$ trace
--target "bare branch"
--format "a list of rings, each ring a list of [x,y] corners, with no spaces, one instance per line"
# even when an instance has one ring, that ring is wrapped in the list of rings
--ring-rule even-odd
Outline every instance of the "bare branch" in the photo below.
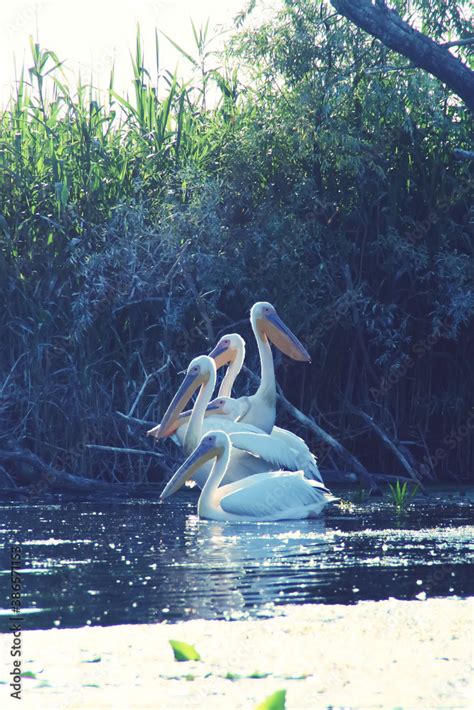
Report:
[[[474,44],[474,37],[458,40],[443,43],[439,46],[441,46],[448,49],[448,48],[460,46],[465,46],[469,45]]]
[[[91,449],[95,449],[113,452],[118,453],[133,454],[155,456],[153,457],[163,458],[164,454],[159,453],[155,451],[134,449],[118,447],[102,445],[91,444],[87,444],[86,447]]]

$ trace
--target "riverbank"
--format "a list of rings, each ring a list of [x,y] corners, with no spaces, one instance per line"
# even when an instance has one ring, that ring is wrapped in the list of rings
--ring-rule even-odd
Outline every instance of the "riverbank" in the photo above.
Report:
[[[35,677],[23,678],[22,708],[68,709],[107,708],[186,710],[192,708],[211,710],[250,710],[276,689],[287,688],[287,710],[301,710],[342,706],[354,708],[468,708],[472,697],[472,653],[474,600],[434,599],[425,601],[402,601],[362,602],[356,605],[313,605],[280,607],[281,615],[274,618],[231,622],[195,620],[171,624],[135,625],[23,632],[23,672],[31,672]],[[175,639],[193,644],[201,654],[202,662],[177,663],[174,659],[168,640]],[[14,707],[6,686],[0,687],[1,707]],[[4,661],[11,638],[5,633],[1,639]],[[2,663],[1,681],[6,681],[6,664]]]

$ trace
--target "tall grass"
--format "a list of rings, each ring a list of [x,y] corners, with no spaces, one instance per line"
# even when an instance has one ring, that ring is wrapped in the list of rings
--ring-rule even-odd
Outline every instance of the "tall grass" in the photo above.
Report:
[[[143,352],[146,329],[155,327],[167,290],[159,288],[181,247],[180,240],[154,244],[153,222],[163,218],[162,208],[169,211],[186,202],[187,174],[201,170],[214,147],[209,133],[202,135],[211,120],[219,120],[219,103],[229,103],[219,86],[226,86],[225,76],[213,69],[217,94],[212,116],[203,108],[203,94],[210,79],[203,75],[203,58],[197,76],[204,84],[182,83],[176,74],[160,70],[158,36],[156,40],[156,80],[144,65],[142,42],[139,30],[132,59],[133,97],[120,96],[115,90],[113,69],[108,90],[102,93],[79,81],[74,89],[58,56],[31,40],[31,67],[22,70],[14,96],[0,118],[0,263],[3,343],[0,368],[5,380],[2,398],[8,433],[23,440],[26,435],[31,448],[59,465],[100,475],[84,444],[97,441],[131,444],[123,426],[116,427],[110,415],[115,400],[124,411],[130,407],[144,373]],[[151,313],[140,311],[133,324],[127,304],[134,294],[143,295],[145,285],[133,271],[133,259],[149,267]],[[145,476],[152,462],[120,459],[117,467],[133,478]],[[149,352],[159,368],[164,352],[158,343]],[[205,50],[205,34],[197,35],[199,52]],[[167,391],[163,377],[160,389]]]

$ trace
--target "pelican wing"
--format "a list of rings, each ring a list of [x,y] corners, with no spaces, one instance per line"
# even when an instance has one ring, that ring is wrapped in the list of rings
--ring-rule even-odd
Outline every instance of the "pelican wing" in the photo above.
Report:
[[[305,510],[320,512],[329,499],[326,495],[325,489],[316,482],[305,479],[302,472],[292,472],[280,471],[253,475],[240,481],[240,487],[230,492],[225,492],[220,501],[220,505],[225,512],[235,515],[263,519],[278,518],[287,514],[291,517],[302,517],[301,512]]]
[[[262,435],[262,430],[253,425],[231,420],[221,415],[216,415],[214,416],[210,416],[205,418],[203,423],[202,432],[203,433],[214,430],[223,431],[231,435],[235,433]]]
[[[229,432],[231,440],[233,446],[239,449],[261,458],[268,463],[269,470],[273,470],[281,468],[293,471],[299,468],[297,462],[294,449],[290,448],[285,441],[276,439],[272,436],[264,433],[240,432]]]
[[[306,476],[322,483],[323,481],[321,474],[318,467],[316,458],[302,438],[290,431],[276,426],[274,426],[270,436],[275,439],[284,443],[295,451],[297,455],[298,467],[303,469]]]
[[[297,435],[290,431],[279,427],[278,426],[274,426],[271,433],[271,436],[283,441],[303,455],[313,456],[309,448],[303,439]]]

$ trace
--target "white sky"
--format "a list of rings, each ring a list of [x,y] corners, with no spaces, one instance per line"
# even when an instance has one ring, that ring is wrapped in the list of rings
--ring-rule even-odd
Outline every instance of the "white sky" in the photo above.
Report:
[[[107,88],[111,64],[115,57],[117,91],[131,90],[131,69],[129,55],[134,46],[137,22],[140,23],[149,68],[154,70],[154,27],[162,30],[193,55],[194,47],[190,17],[198,27],[209,19],[209,35],[219,25],[231,26],[233,18],[247,4],[245,0],[32,0],[0,0],[0,104],[4,105],[9,96],[14,78],[14,56],[19,69],[24,62],[27,69],[30,64],[29,36],[39,37],[41,46],[54,51],[76,75],[80,68],[83,81],[87,82],[93,72],[94,84],[102,88]],[[190,65],[184,58],[178,59],[178,54],[164,37],[160,41],[160,60],[162,67],[173,71],[179,60],[179,70],[183,75]]]

